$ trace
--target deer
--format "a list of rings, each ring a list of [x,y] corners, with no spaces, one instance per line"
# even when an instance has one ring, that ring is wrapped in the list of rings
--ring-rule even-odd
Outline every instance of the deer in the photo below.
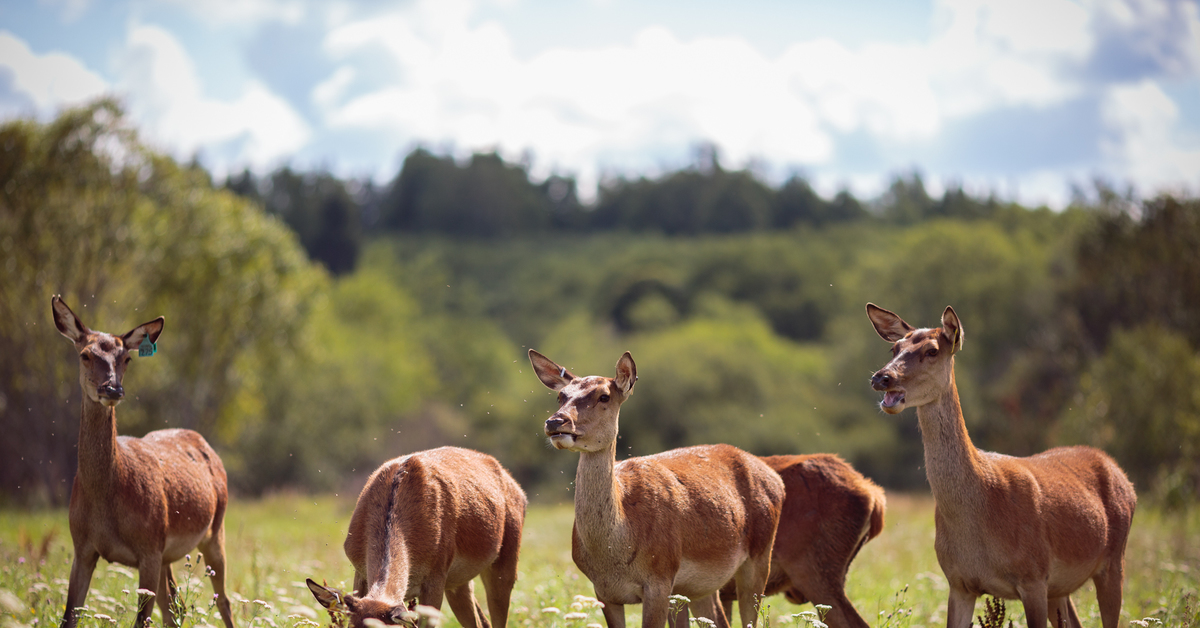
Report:
[[[883,489],[865,477],[837,455],[831,454],[768,456],[761,459],[781,476],[786,492],[772,554],[770,573],[764,592],[767,596],[782,593],[789,602],[823,604],[831,607],[823,619],[830,628],[868,628],[868,624],[856,610],[845,594],[844,587],[850,565],[864,545],[882,532],[887,502]],[[720,592],[725,615],[730,615],[735,595],[734,587],[731,581]]]
[[[964,329],[952,306],[944,309],[940,327],[916,329],[893,313],[868,302],[866,312],[877,334],[892,345],[892,359],[871,377],[872,389],[885,393],[879,407],[892,416],[915,406],[923,442],[926,473],[935,502],[935,548],[938,561],[949,583],[947,627],[969,627],[976,600],[982,594],[1021,601],[1029,628],[1045,628],[1049,618],[1055,626],[1082,626],[1070,595],[1089,579],[1094,582],[1103,628],[1117,628],[1122,601],[1124,554],[1137,499],[1133,486],[1117,463],[1103,451],[1087,446],[1059,447],[1024,458],[977,450],[968,435],[954,376],[954,357],[963,347]]]
[[[553,448],[579,453],[575,487],[572,557],[577,567],[592,582],[596,598],[604,604],[603,612],[608,628],[625,628],[624,605],[641,603],[643,628],[661,628],[667,622],[673,593],[692,600],[671,618],[677,627],[689,613],[715,620],[718,626],[729,626],[716,594],[725,583],[734,580],[742,627],[755,625],[758,597],[763,593],[769,573],[771,552],[783,504],[785,486],[777,473],[759,458],[730,445],[699,445],[616,462],[619,408],[631,395],[637,378],[636,364],[628,351],[617,361],[615,378],[599,376],[578,377],[531,348],[529,357],[538,380],[558,394],[558,410],[544,423],[544,432]]]
[[[464,628],[506,628],[511,594],[517,578],[518,559],[527,500],[521,487],[495,458],[477,451],[454,447],[441,447],[388,460],[372,473],[358,497],[343,547],[354,569],[353,592],[347,593],[305,579],[309,590],[339,626],[347,618],[349,628],[363,628],[372,619],[388,624],[412,624],[412,600],[439,610],[445,596],[456,618]],[[481,575],[490,615],[490,623],[475,597],[473,579]]]
[[[139,605],[134,627],[143,628],[152,614],[151,598],[157,600],[165,625],[177,625],[171,606],[177,590],[171,564],[197,548],[203,555],[225,628],[233,628],[230,604],[225,592],[224,517],[228,501],[228,481],[221,459],[199,433],[184,429],[162,429],[138,438],[117,435],[116,408],[124,397],[123,380],[128,364],[144,342],[156,343],[166,323],[161,316],[119,336],[89,329],[58,295],[52,297],[52,317],[59,332],[73,343],[78,354],[82,404],[78,449],[78,467],[72,485],[68,514],[74,552],[61,628],[75,628],[78,608],[85,603],[94,570],[100,558],[138,569]]]

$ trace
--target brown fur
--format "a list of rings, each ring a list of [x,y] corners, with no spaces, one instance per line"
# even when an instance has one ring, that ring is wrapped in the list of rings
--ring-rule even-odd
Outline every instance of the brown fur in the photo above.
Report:
[[[52,300],[52,314],[58,330],[74,343],[80,357],[80,377],[83,399],[78,451],[79,466],[74,480],[69,509],[69,522],[75,553],[71,570],[62,628],[73,628],[76,623],[75,609],[84,605],[94,569],[99,558],[137,568],[140,588],[155,592],[166,625],[175,621],[169,604],[176,588],[170,564],[194,549],[199,549],[212,572],[212,583],[225,627],[232,628],[230,605],[224,590],[225,565],[223,519],[228,498],[226,474],[220,459],[200,434],[189,430],[173,429],[154,431],[141,438],[117,437],[115,408],[124,395],[121,385],[126,366],[144,336],[156,341],[165,323],[162,317],[144,324],[120,337],[88,329],[57,295]],[[148,596],[141,596],[135,626],[143,626],[154,608]]]
[[[791,603],[801,604],[810,602],[831,606],[824,622],[833,628],[865,628],[869,626],[851,604],[844,591],[846,577],[851,563],[866,542],[879,535],[883,527],[886,502],[884,491],[839,457],[831,454],[762,457],[764,461],[781,476],[787,490],[772,554],[770,575],[764,595],[783,593]],[[727,616],[735,598],[733,583],[729,583],[721,590],[721,599]]]
[[[444,594],[460,624],[467,628],[506,627],[511,591],[515,583],[526,499],[522,489],[495,458],[479,452],[453,447],[444,447],[397,458],[383,464],[368,480],[359,497],[343,547],[355,570],[353,594],[347,594],[306,581],[316,598],[332,613],[346,613],[353,628],[361,628],[368,617],[395,625],[408,608],[407,602],[415,598],[423,605],[440,608]],[[491,624],[474,597],[472,579],[481,575],[486,592]]]
[[[624,604],[643,603],[643,628],[661,628],[668,619],[668,596],[677,593],[691,598],[690,612],[728,625],[715,594],[731,578],[735,582],[743,626],[755,623],[756,598],[763,593],[770,567],[770,555],[784,497],[783,481],[760,459],[729,445],[696,446],[615,462],[619,407],[630,395],[637,377],[633,358],[626,352],[618,363],[616,378],[594,377],[578,378],[532,349],[529,356],[539,380],[559,394],[559,410],[546,422],[545,431],[555,447],[579,452],[572,545],[573,562],[592,581],[597,599],[605,603],[604,614],[609,628],[624,628]],[[677,620],[686,620],[686,610]]]
[[[872,387],[886,393],[881,407],[891,415],[915,405],[924,443],[927,475],[936,503],[936,553],[950,586],[947,626],[954,628],[968,627],[978,595],[1022,600],[1030,628],[1044,628],[1049,620],[1056,625],[1081,626],[1069,595],[1091,578],[1095,585],[1104,628],[1117,627],[1122,598],[1124,551],[1136,504],[1135,490],[1121,469],[1106,453],[1090,447],[1059,447],[1031,457],[1020,458],[976,450],[967,432],[954,379],[953,356],[963,345],[962,325],[951,307],[944,311],[941,329],[917,330],[889,311],[868,303],[866,311],[879,335],[893,344],[894,359],[872,377]]]

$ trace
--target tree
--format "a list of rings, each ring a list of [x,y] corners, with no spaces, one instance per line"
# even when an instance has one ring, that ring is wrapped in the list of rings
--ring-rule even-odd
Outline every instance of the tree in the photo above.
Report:
[[[137,395],[121,409],[121,432],[136,434],[167,425],[201,429],[219,448],[227,429],[236,428],[229,413],[248,377],[269,378],[274,360],[287,352],[323,279],[308,263],[285,227],[239,197],[213,189],[205,173],[153,153],[140,144],[116,101],[104,100],[66,112],[48,124],[17,120],[0,126],[0,263],[7,273],[0,285],[0,342],[7,349],[0,371],[4,439],[0,439],[0,489],[19,502],[63,502],[75,467],[74,442],[78,432],[79,389],[70,347],[49,323],[49,296],[60,293],[89,324],[99,329],[129,328],[162,313],[168,319],[157,359],[132,369],[124,384]],[[238,422],[251,422],[262,417],[249,413],[236,416]]]

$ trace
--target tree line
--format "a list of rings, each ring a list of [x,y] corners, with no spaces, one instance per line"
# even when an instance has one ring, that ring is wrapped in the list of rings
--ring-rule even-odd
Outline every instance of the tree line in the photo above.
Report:
[[[223,456],[235,491],[247,495],[286,487],[348,491],[383,459],[444,443],[474,447],[500,457],[536,500],[568,499],[570,464],[546,449],[540,427],[554,404],[528,368],[524,350],[535,347],[578,373],[608,373],[623,350],[633,351],[643,380],[621,415],[621,457],[690,444],[726,441],[760,454],[836,451],[887,488],[920,490],[926,481],[915,415],[883,416],[866,380],[887,354],[861,309],[868,300],[929,326],[949,303],[962,317],[966,340],[956,368],[965,417],[978,446],[1020,456],[1072,442],[1102,446],[1117,458],[1145,496],[1176,505],[1194,504],[1200,480],[1200,239],[1200,200],[1180,195],[1137,201],[1099,183],[1063,211],[1029,208],[952,189],[932,199],[917,175],[900,176],[880,198],[860,202],[847,192],[824,200],[800,177],[773,188],[746,171],[725,171],[714,157],[661,177],[607,181],[593,204],[579,204],[569,177],[532,182],[525,167],[486,153],[462,162],[417,149],[387,186],[283,168],[261,177],[245,172],[216,184],[208,172],[147,150],[115,102],[101,101],[46,122],[14,121],[0,126],[0,340],[8,353],[0,368],[0,501],[33,504],[65,501],[74,469],[80,394],[72,351],[50,323],[49,296],[61,293],[89,326],[120,331],[161,314],[167,318],[158,356],[132,364],[119,414],[120,433],[136,435],[165,426],[200,429]]]
[[[986,219],[1005,206],[993,197],[978,198],[953,185],[939,200],[929,195],[918,172],[897,176],[878,203],[863,203],[845,188],[828,200],[817,193],[803,176],[796,175],[774,188],[749,170],[729,170],[721,165],[715,146],[698,150],[696,164],[656,177],[616,177],[602,181],[592,204],[581,203],[574,178],[555,174],[540,182],[532,181],[526,164],[506,162],[498,153],[477,153],[462,161],[418,147],[405,156],[399,173],[383,187],[367,179],[340,179],[326,171],[299,172],[286,165],[261,177],[247,169],[226,178],[224,188],[262,205],[267,212],[280,217],[297,233],[307,253],[336,275],[353,271],[364,244],[372,237],[394,234],[428,234],[484,240],[547,233],[654,233],[672,236],[761,232],[875,220],[891,224],[912,224],[934,218]]]

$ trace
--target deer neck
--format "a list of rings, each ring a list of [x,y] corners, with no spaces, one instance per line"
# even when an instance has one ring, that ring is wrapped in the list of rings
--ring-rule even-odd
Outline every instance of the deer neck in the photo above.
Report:
[[[94,494],[105,495],[117,477],[120,466],[115,407],[109,407],[91,399],[85,392],[83,396],[82,412],[78,445],[78,468],[77,475],[84,486]]]
[[[622,486],[615,474],[616,439],[606,450],[595,452],[581,452],[577,470],[575,493],[575,528],[585,546],[591,548],[625,547],[624,543],[614,543],[626,537],[627,524],[622,507]]]
[[[982,497],[982,481],[984,460],[971,441],[963,417],[960,401],[952,371],[950,377],[950,385],[944,394],[934,401],[919,407],[917,411],[923,442],[927,478],[940,512],[959,507],[969,508]]]

